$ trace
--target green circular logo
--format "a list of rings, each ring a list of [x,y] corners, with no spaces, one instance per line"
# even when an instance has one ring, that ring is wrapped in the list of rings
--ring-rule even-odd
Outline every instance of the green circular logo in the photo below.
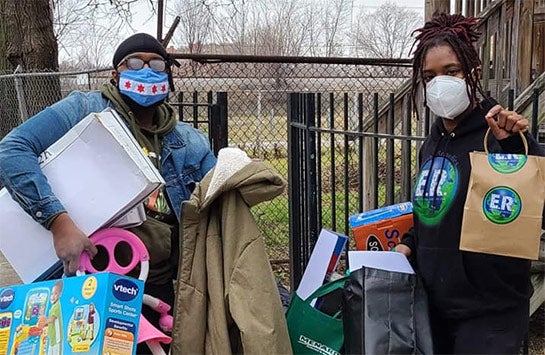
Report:
[[[492,154],[488,154],[488,160],[491,167],[495,170],[501,173],[506,174],[513,173],[521,169],[525,164],[527,160],[527,156],[520,154],[509,154],[496,153]]]
[[[517,192],[511,188],[503,186],[499,186],[491,189],[487,192],[483,200],[483,212],[487,219],[496,224],[506,224],[512,222],[519,216],[522,206],[522,202]]]
[[[451,207],[458,187],[459,178],[457,169],[449,160],[443,157],[436,157],[429,159],[422,167],[420,174],[416,182],[413,197],[413,210],[417,215],[421,222],[427,225],[435,225],[441,221]]]

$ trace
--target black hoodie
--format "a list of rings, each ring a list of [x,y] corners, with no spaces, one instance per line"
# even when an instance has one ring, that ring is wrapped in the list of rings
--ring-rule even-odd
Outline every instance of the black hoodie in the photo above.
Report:
[[[487,99],[462,119],[453,132],[447,133],[440,117],[436,120],[419,153],[420,171],[413,195],[414,225],[413,233],[405,234],[402,243],[408,245],[415,254],[416,267],[427,289],[431,308],[441,316],[448,319],[462,319],[493,311],[494,312],[523,305],[531,297],[532,289],[529,277],[530,269],[530,261],[522,259],[469,252],[459,250],[460,236],[463,212],[470,174],[470,166],[469,153],[473,151],[484,151],[483,140],[488,126],[484,115],[497,103],[492,99]],[[498,141],[490,134],[488,145],[490,152],[525,153],[521,138],[517,135]],[[536,141],[526,133],[530,155],[544,155]]]

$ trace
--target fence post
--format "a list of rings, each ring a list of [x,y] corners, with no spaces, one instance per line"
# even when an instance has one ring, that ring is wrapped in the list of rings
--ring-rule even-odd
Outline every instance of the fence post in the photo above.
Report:
[[[228,135],[227,129],[228,125],[227,118],[227,92],[217,92],[217,104],[210,104],[208,109],[209,115],[209,136],[214,154],[217,156],[220,149],[228,146]]]
[[[288,99],[288,105],[287,109],[288,119],[288,171],[289,211],[289,243],[290,265],[290,289],[295,290],[299,284],[303,273],[302,246],[301,240],[302,238],[301,212],[301,186],[300,145],[299,135],[298,129],[295,124],[300,120],[300,99],[301,95],[296,93],[290,93]]]
[[[386,143],[387,149],[387,155],[386,184],[386,203],[391,206],[394,202],[394,192],[395,182],[394,178],[395,170],[394,143],[394,140],[391,136],[390,138],[388,138]],[[395,115],[395,98],[394,93],[390,93],[389,98],[389,108],[387,122],[387,133],[393,136],[395,125],[394,127]]]
[[[377,208],[379,204],[379,196],[378,192],[379,188],[379,176],[377,166],[378,168],[379,156],[379,140],[378,136],[379,128],[379,98],[378,93],[375,92],[373,95],[373,132],[375,133],[375,137],[373,139],[373,155],[372,166],[375,167],[373,174],[373,208]]]
[[[178,118],[180,121],[184,121],[184,111],[183,106],[184,108],[183,102],[184,98],[184,94],[181,90],[178,94],[178,104],[179,102],[178,111]]]
[[[258,90],[257,97],[257,111],[256,115],[257,121],[257,126],[255,144],[255,151],[258,156],[261,156],[261,145],[262,139],[261,135],[262,127],[262,123],[263,121],[261,117],[262,105],[261,107],[262,99],[262,95],[261,90]]]
[[[412,179],[412,173],[411,169],[412,165],[411,146],[410,140],[404,140],[402,143],[402,162],[401,171],[401,175],[402,183],[401,181],[402,191],[402,200],[407,201],[411,201],[411,195],[412,189],[411,185]],[[405,110],[403,117],[404,117],[403,125],[403,134],[407,136],[411,136],[412,126],[411,124],[412,120],[412,105],[411,100],[409,96],[405,96],[402,102]]]
[[[537,88],[533,90],[532,99],[532,113],[531,132],[533,137],[537,140],[539,141],[538,133],[539,133],[538,117],[539,103],[539,88],[538,90]]]
[[[21,77],[16,74],[24,71],[22,66],[18,65],[14,72],[15,89],[17,97],[21,123],[28,119],[28,113],[24,91],[24,87],[23,82]]]
[[[198,102],[199,100],[197,91],[194,91],[192,97],[192,111],[193,124],[195,128],[198,128]]]
[[[305,144],[306,160],[307,164],[306,168],[307,210],[308,231],[309,243],[309,250],[313,248],[318,238],[317,194],[316,160],[316,133],[313,129],[316,125],[316,117],[315,94],[311,93],[306,93],[305,95],[304,115],[306,126],[306,137]],[[306,265],[308,260],[304,260]]]
[[[219,144],[220,148],[227,147],[228,145],[228,97],[227,92],[217,92],[216,96],[216,100],[220,110],[219,134],[218,138],[219,140]]]

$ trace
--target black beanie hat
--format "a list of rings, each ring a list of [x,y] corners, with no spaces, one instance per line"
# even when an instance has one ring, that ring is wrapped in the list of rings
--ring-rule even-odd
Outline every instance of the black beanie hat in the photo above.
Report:
[[[158,54],[165,59],[169,65],[170,63],[168,54],[165,49],[159,41],[152,36],[148,34],[144,33],[137,33],[126,39],[119,45],[115,52],[113,59],[113,66],[116,70],[121,60],[122,60],[129,55],[136,52],[146,52]]]

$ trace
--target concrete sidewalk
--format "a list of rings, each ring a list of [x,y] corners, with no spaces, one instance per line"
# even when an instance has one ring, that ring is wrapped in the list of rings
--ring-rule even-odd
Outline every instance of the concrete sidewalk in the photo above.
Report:
[[[1,252],[0,253],[0,287],[22,283],[20,279],[10,265]]]

